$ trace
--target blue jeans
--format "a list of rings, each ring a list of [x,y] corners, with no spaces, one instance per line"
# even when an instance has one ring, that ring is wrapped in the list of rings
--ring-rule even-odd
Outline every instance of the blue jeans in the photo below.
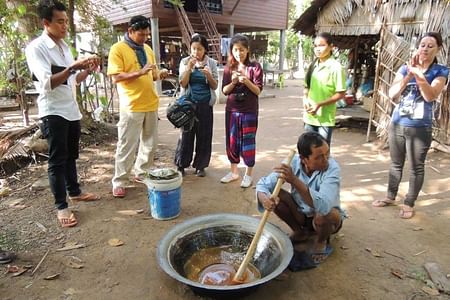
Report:
[[[77,178],[76,160],[79,155],[80,125],[80,121],[69,121],[59,116],[51,115],[42,118],[42,125],[41,127],[44,138],[47,139],[49,148],[48,171],[48,175],[50,187],[55,199],[55,207],[60,210],[68,207],[66,199],[67,194],[66,189],[71,197],[80,195],[81,192]]]
[[[305,131],[314,132],[315,132],[319,133],[322,137],[326,139],[327,142],[329,147],[331,148],[331,142],[333,127],[319,126],[312,125],[308,124],[305,123],[304,127]]]

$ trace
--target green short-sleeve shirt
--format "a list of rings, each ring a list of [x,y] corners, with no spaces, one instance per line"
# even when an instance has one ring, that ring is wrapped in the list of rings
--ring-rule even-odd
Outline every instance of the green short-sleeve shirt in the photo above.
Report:
[[[328,99],[337,92],[341,92],[346,90],[345,79],[346,81],[345,71],[338,61],[331,57],[322,63],[317,62],[311,77],[308,99],[304,100],[310,103],[319,103]],[[314,116],[304,111],[304,123],[317,126],[325,126],[330,127],[335,125],[336,105],[335,103],[321,107]]]

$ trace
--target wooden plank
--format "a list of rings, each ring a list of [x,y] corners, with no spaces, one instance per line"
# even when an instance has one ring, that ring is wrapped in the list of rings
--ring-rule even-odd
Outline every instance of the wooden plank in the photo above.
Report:
[[[237,0],[231,11],[230,15],[233,15],[234,12],[238,5],[239,5],[240,1],[241,0]]]
[[[424,264],[424,267],[433,282],[438,290],[443,292],[447,294],[450,294],[450,280],[446,278],[446,275],[441,271],[440,267],[437,263],[433,262],[428,262]]]

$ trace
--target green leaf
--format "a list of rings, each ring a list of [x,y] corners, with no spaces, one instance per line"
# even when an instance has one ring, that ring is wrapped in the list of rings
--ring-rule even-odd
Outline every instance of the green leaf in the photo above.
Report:
[[[22,16],[26,13],[26,9],[27,10],[25,5],[24,4],[20,4],[17,9],[17,10],[19,14],[20,15]]]
[[[108,100],[106,96],[99,96],[99,101],[101,105],[101,106],[106,107],[108,104]]]

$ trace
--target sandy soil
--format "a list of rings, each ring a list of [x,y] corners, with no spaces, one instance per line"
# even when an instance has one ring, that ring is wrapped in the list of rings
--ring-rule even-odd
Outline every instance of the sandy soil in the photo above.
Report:
[[[19,258],[13,263],[18,266],[31,265],[35,267],[48,250],[49,254],[33,276],[30,270],[17,278],[5,273],[6,267],[0,265],[0,299],[200,299],[186,286],[175,281],[160,269],[156,260],[156,244],[172,226],[193,217],[222,212],[252,215],[257,213],[254,201],[254,188],[241,189],[238,182],[225,185],[218,181],[229,170],[224,148],[224,104],[215,105],[214,143],[212,161],[205,178],[196,178],[189,169],[182,187],[181,215],[176,219],[168,221],[156,221],[148,215],[149,206],[146,188],[138,184],[129,189],[126,199],[112,198],[110,181],[113,171],[115,139],[83,149],[79,163],[79,171],[84,190],[101,194],[101,201],[90,203],[73,203],[80,225],[72,229],[61,229],[56,222],[50,190],[30,191],[29,187],[38,178],[46,176],[46,164],[34,165],[20,171],[8,180],[13,188],[13,193],[7,197],[0,198],[0,246],[16,250]],[[340,233],[332,241],[335,252],[317,269],[293,273],[289,271],[256,290],[246,299],[450,299],[445,295],[431,297],[422,290],[427,276],[422,264],[429,261],[436,261],[445,273],[450,273],[450,178],[450,156],[433,151],[428,156],[425,184],[417,205],[417,214],[412,220],[400,220],[397,206],[375,209],[369,203],[385,195],[389,161],[387,150],[379,150],[376,143],[365,143],[365,128],[336,128],[333,138],[332,154],[342,166],[342,202],[349,215]],[[267,89],[268,93],[276,94],[276,98],[261,99],[255,178],[263,176],[284,158],[302,131],[300,85],[299,81],[288,81],[288,86],[282,90]],[[157,166],[170,166],[178,134],[162,116]],[[55,251],[68,243],[86,244],[84,248],[61,252]],[[120,215],[117,210],[143,209],[144,213],[133,216]],[[125,245],[111,248],[107,241],[113,238],[121,239]],[[269,220],[289,233],[288,228],[272,215]],[[22,198],[21,207],[13,208],[8,205],[9,201]],[[407,178],[403,179],[400,195],[404,195],[407,188]],[[169,100],[163,97],[161,108],[161,117]],[[47,280],[43,278],[59,273],[57,279]],[[397,277],[392,274],[393,269],[403,276]]]

